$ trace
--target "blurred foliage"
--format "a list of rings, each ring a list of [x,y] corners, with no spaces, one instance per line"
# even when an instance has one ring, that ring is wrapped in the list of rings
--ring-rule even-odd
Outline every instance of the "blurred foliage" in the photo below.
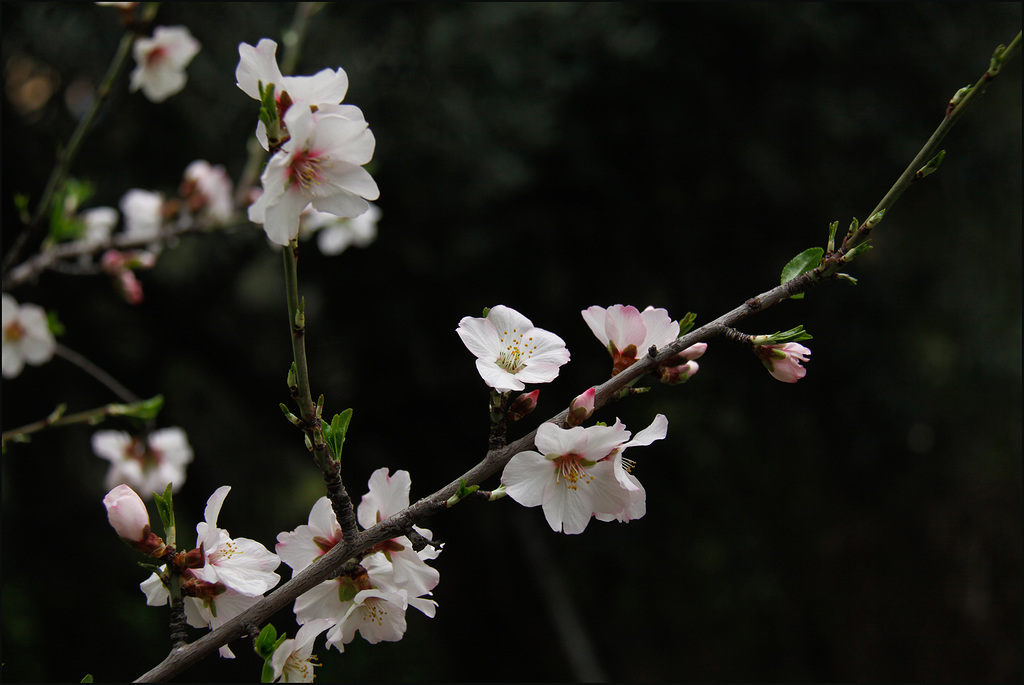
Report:
[[[574,357],[523,424],[526,431],[607,375],[610,364],[578,314],[591,304],[651,304],[707,321],[778,282],[780,268],[799,250],[826,242],[828,222],[866,216],[939,122],[949,97],[982,74],[993,49],[1021,30],[1020,3],[833,4],[357,3],[329,5],[313,19],[297,74],[342,66],[378,141],[374,164],[383,215],[376,244],[329,259],[304,243],[299,266],[314,392],[327,394],[326,415],[354,407],[343,472],[354,498],[379,466],[411,471],[415,499],[451,481],[484,454],[488,394],[454,331],[460,318],[502,302],[565,338]],[[774,382],[751,354],[725,341],[713,341],[695,379],[611,406],[594,417],[641,429],[661,410],[670,420],[669,438],[632,455],[648,494],[648,515],[627,525],[593,523],[582,537],[551,534],[539,510],[470,502],[425,524],[445,542],[435,620],[411,611],[405,640],[370,647],[359,638],[340,655],[319,649],[323,680],[621,680],[1014,681],[1021,675],[1021,84],[1019,55],[948,138],[943,168],[904,196],[876,232],[876,247],[851,269],[861,285],[831,283],[743,323],[745,333],[769,333],[803,323],[814,336],[808,376],[795,386]],[[12,294],[56,311],[68,331],[61,339],[143,396],[165,395],[160,426],[184,426],[197,455],[176,500],[182,534],[190,533],[215,487],[232,485],[220,521],[233,534],[272,545],[278,532],[301,525],[323,488],[298,434],[280,415],[290,354],[280,258],[257,228],[184,238],[142,277],[147,301],[137,308],[120,301],[106,278],[49,274]],[[167,653],[166,611],[146,607],[137,586],[146,574],[108,527],[102,505],[104,462],[92,455],[87,427],[45,433],[3,456],[3,678],[12,681],[126,680],[138,676]],[[72,173],[95,184],[94,204],[114,206],[129,187],[174,193],[186,164],[200,157],[240,174],[257,107],[233,84],[238,43],[280,37],[295,8],[283,3],[167,3],[157,23],[186,25],[202,44],[184,91],[157,106],[120,84]],[[38,198],[58,150],[114,52],[121,33],[117,11],[91,4],[3,3],[3,240],[8,246],[19,229],[14,196]],[[4,382],[4,430],[44,417],[61,401],[76,412],[116,398],[59,358]],[[210,658],[180,680],[255,680],[261,665],[242,640],[234,663]],[[294,619],[284,611],[273,623],[293,636]]]

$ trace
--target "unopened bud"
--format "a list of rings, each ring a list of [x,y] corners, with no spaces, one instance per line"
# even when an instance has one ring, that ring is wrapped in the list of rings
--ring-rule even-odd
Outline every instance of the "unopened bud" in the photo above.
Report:
[[[568,428],[580,425],[593,414],[595,402],[596,389],[592,387],[574,399],[570,405],[569,412],[566,422],[566,427]]]
[[[514,422],[519,420],[531,412],[536,408],[540,391],[541,390],[537,389],[529,393],[525,393],[518,396],[512,403],[508,410],[507,414],[509,422]]]
[[[660,382],[670,385],[674,385],[684,383],[698,371],[699,367],[696,361],[691,361],[678,366],[660,366]]]
[[[152,532],[147,509],[139,496],[129,486],[122,484],[114,488],[104,497],[103,502],[107,510],[109,522],[121,538],[140,552],[157,556],[165,549],[164,541]]]

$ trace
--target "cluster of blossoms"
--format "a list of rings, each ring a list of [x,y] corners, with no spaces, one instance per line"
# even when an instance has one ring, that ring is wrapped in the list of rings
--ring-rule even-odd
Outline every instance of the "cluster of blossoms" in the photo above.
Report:
[[[239,46],[240,61],[236,71],[237,86],[246,94],[262,103],[271,88],[276,111],[265,113],[258,125],[256,135],[263,147],[273,153],[261,177],[263,192],[249,208],[248,215],[252,222],[262,224],[271,241],[282,246],[298,236],[301,213],[311,204],[315,210],[342,218],[356,217],[369,210],[367,200],[376,200],[379,194],[376,183],[363,166],[371,160],[376,142],[360,109],[354,106],[341,104],[348,89],[348,78],[343,69],[325,69],[310,77],[283,76],[276,60],[276,42],[264,38],[255,47],[244,43]]]
[[[13,296],[3,293],[0,314],[0,326],[2,333],[2,377],[13,378],[20,374],[25,364],[40,365],[50,360],[56,351],[56,341],[50,329],[46,313],[42,307],[34,304],[19,304]]]
[[[194,627],[215,629],[244,611],[263,598],[263,594],[277,585],[281,577],[273,571],[280,565],[280,559],[258,542],[247,538],[231,538],[228,531],[217,527],[217,520],[230,486],[221,486],[209,498],[204,514],[204,520],[196,525],[197,547],[186,555],[180,579],[187,622]],[[149,606],[160,606],[168,603],[170,595],[166,583],[167,570],[165,566],[140,584]],[[221,657],[234,658],[232,651],[225,645],[219,649]]]
[[[217,522],[221,508],[231,487],[219,487],[208,500],[203,521],[196,525],[197,547],[188,552],[177,553],[152,532],[146,507],[136,492],[123,483],[112,489],[104,498],[110,524],[125,541],[140,552],[173,563],[178,574],[187,622],[194,627],[214,629],[251,607],[281,580],[274,571],[280,564],[279,558],[256,541],[245,538],[232,538],[227,531],[218,527]],[[139,585],[150,606],[162,606],[171,600],[168,585],[172,581],[166,564]],[[221,657],[234,658],[232,651],[225,645],[220,648]]]
[[[133,436],[123,431],[109,430],[97,431],[92,437],[92,448],[96,455],[111,462],[106,477],[106,487],[111,488],[119,484],[126,484],[135,490],[144,494],[163,491],[169,483],[172,487],[172,492],[177,492],[185,481],[187,465],[193,460],[193,452],[184,430],[177,427],[156,430],[145,437]]]
[[[366,554],[355,568],[337,578],[325,581],[297,598],[293,606],[299,625],[324,620],[321,630],[328,629],[326,642],[340,651],[360,633],[367,642],[396,641],[401,639],[406,629],[406,610],[411,606],[433,618],[437,603],[427,598],[439,580],[439,573],[425,562],[438,556],[439,551],[429,544],[416,552],[409,537],[403,536],[383,542]],[[324,496],[313,505],[307,524],[278,535],[277,554],[296,573],[315,562],[342,540],[342,532],[328,499]],[[368,484],[368,493],[364,495],[357,509],[357,521],[365,529],[408,507],[411,478],[407,471],[399,471],[390,476],[386,467],[373,472]],[[432,536],[429,530],[414,528],[415,533],[429,541]]]

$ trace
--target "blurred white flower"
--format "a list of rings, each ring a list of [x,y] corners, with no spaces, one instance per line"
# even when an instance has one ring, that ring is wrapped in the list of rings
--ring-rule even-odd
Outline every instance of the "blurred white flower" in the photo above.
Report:
[[[190,213],[198,214],[208,219],[214,225],[226,224],[231,220],[234,207],[232,182],[223,166],[219,165],[214,166],[203,160],[196,160],[186,168],[180,190],[185,206]]]
[[[163,224],[163,210],[164,202],[163,197],[160,193],[138,189],[130,189],[121,199],[119,204],[125,220],[125,235],[130,238],[144,240],[157,238]]]
[[[112,462],[106,477],[106,485],[108,489],[124,482],[145,497],[150,497],[152,492],[163,493],[169,483],[175,493],[184,482],[187,465],[193,460],[193,453],[184,430],[173,427],[154,431],[144,440],[121,431],[107,430],[99,431],[92,436],[92,447],[97,456]]]
[[[138,37],[133,46],[133,52],[137,65],[130,76],[130,88],[133,92],[141,89],[144,95],[153,102],[161,102],[184,88],[187,80],[185,69],[188,64],[200,50],[200,45],[185,26],[164,27],[160,26],[155,28],[152,38]]]
[[[368,203],[368,210],[357,217],[345,218],[316,210],[311,204],[300,214],[300,239],[315,234],[318,246],[322,254],[329,256],[339,255],[350,246],[363,248],[371,244],[377,238],[377,224],[381,216],[381,210],[374,203]]]
[[[19,375],[25,364],[39,365],[51,360],[56,349],[56,342],[49,328],[46,313],[42,307],[32,304],[19,305],[13,296],[2,294],[2,358],[2,374],[4,378],[13,378]]]

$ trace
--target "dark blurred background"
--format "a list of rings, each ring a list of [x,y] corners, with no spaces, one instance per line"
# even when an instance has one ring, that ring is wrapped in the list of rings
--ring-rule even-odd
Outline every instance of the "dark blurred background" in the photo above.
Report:
[[[442,487],[484,455],[488,394],[455,330],[460,318],[502,302],[565,338],[573,357],[518,431],[526,432],[607,375],[611,364],[578,313],[589,305],[650,304],[706,321],[776,284],[782,264],[805,247],[825,244],[828,222],[865,218],[941,120],[948,98],[983,74],[993,49],[1021,30],[1020,3],[839,4],[364,3],[329,5],[312,19],[297,74],[344,66],[352,83],[346,101],[361,107],[378,141],[372,169],[381,189],[379,238],[371,247],[328,258],[304,242],[299,263],[314,393],[325,393],[327,414],[354,407],[343,473],[355,499],[377,467],[411,471],[414,500]],[[714,340],[695,379],[609,406],[594,417],[640,430],[660,411],[670,419],[669,438],[632,455],[648,494],[648,515],[627,525],[593,523],[581,537],[553,534],[538,509],[470,502],[425,523],[448,546],[438,560],[437,618],[411,612],[404,640],[372,647],[357,637],[343,655],[319,647],[322,680],[1018,681],[1021,676],[1021,75],[1019,54],[946,140],[943,168],[906,194],[876,232],[875,249],[851,266],[859,286],[835,281],[743,323],[751,335],[804,325],[815,335],[807,377],[793,386],[774,381],[747,350]],[[323,487],[299,435],[280,415],[290,354],[281,260],[257,227],[185,237],[141,277],[147,298],[140,307],[124,303],[105,278],[48,274],[11,294],[56,311],[67,330],[61,341],[109,371],[140,396],[165,395],[158,425],[184,427],[197,456],[176,500],[181,534],[189,539],[214,488],[232,485],[219,522],[233,534],[273,545],[277,533],[303,524]],[[44,433],[3,456],[3,679],[11,681],[129,680],[161,661],[168,647],[166,609],[147,608],[137,585],[147,574],[108,526],[101,501],[106,464],[90,451],[90,427]],[[120,82],[72,172],[97,187],[91,204],[114,206],[129,187],[175,193],[186,164],[203,158],[239,176],[256,122],[256,105],[234,85],[238,43],[281,38],[296,9],[285,3],[169,3],[159,9],[158,25],[186,25],[202,44],[183,91],[158,106]],[[123,32],[116,11],[90,4],[4,3],[2,55],[7,86],[11,60],[29,60],[51,89],[33,108],[3,100],[3,240],[8,247],[19,229],[12,198],[19,192],[38,200],[57,150],[75,127],[68,96],[98,84]],[[40,419],[63,401],[75,412],[117,399],[77,368],[57,358],[3,383],[3,430]],[[234,663],[212,657],[179,680],[256,680],[260,667],[245,640]],[[273,622],[294,635],[294,617],[285,610]]]

